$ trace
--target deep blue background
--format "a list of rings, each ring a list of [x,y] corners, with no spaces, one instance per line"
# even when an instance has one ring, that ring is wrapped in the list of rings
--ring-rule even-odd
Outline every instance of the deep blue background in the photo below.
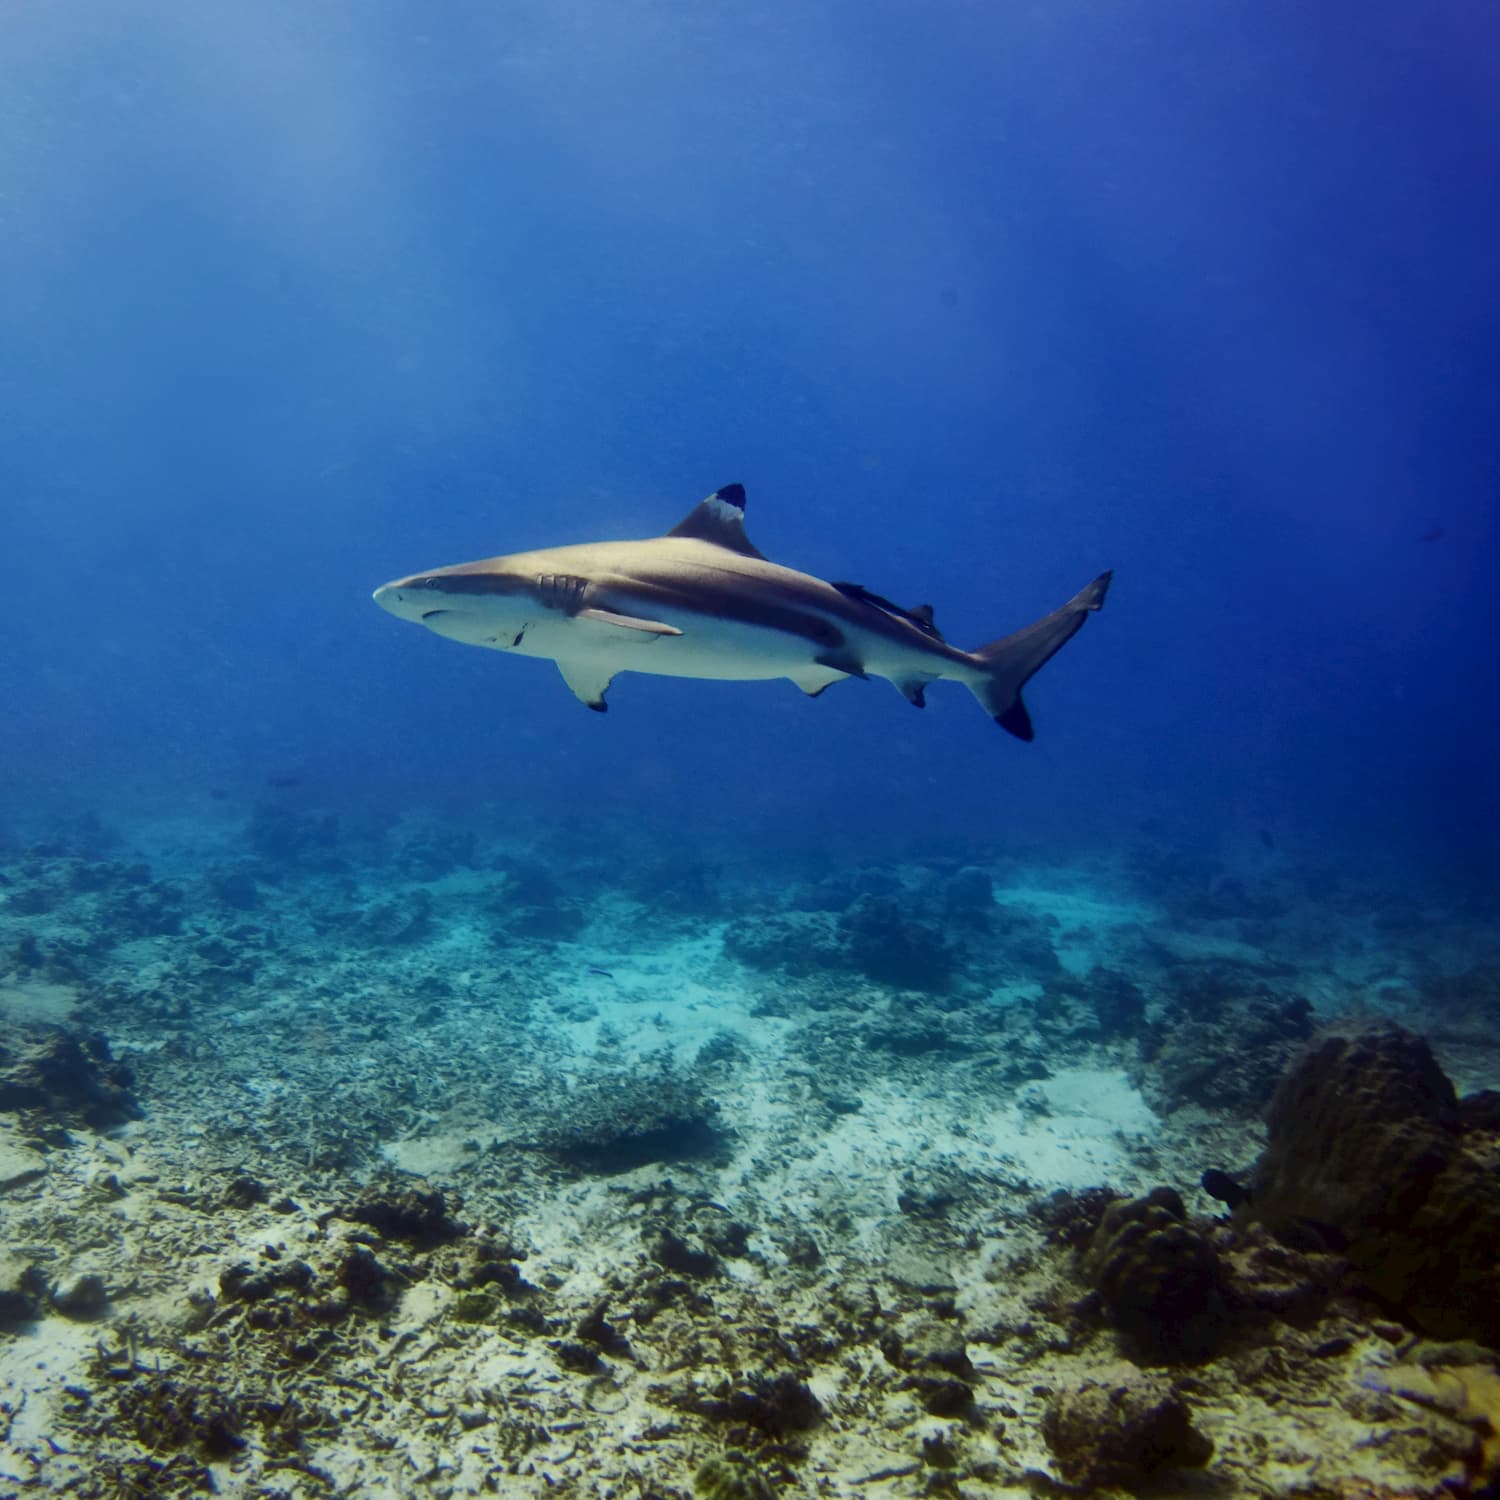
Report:
[[[1500,554],[1500,35],[1480,0],[1225,4],[1196,0],[1021,4],[539,0],[518,4],[140,0],[75,7],[16,0],[0,9],[0,536],[4,559],[0,766],[11,821],[38,807],[198,806],[211,786],[248,800],[268,772],[294,766],[310,798],[388,817],[422,804],[641,820],[759,847],[926,834],[1104,847],[1155,823],[1234,846],[1269,828],[1281,847],[1384,852],[1420,870],[1482,879],[1499,830],[1495,567]],[[606,718],[582,710],[550,667],[465,650],[393,621],[368,602],[373,585],[416,568],[537,545],[665,530],[701,495],[733,479],[749,487],[751,536],[775,559],[935,607],[949,638],[974,646],[1055,606],[1105,565],[1118,569],[1110,606],[1031,687],[1037,744],[1010,741],[955,687],[936,687],[920,716],[883,683],[843,685],[812,704],[791,688],[620,678]]]

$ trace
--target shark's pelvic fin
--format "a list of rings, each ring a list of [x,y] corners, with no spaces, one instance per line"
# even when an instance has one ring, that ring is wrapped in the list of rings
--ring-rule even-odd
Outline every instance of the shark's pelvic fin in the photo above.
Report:
[[[741,484],[731,484],[723,487],[697,505],[678,525],[668,532],[668,536],[693,538],[724,547],[739,554],[764,560],[764,556],[749,540],[744,527],[745,491]]]
[[[852,676],[865,681],[868,675],[863,663],[845,646],[820,655],[814,659],[817,665],[828,668],[845,676]]]
[[[575,618],[653,636],[679,636],[684,633],[678,628],[665,623],[641,619],[594,607],[588,607],[578,611]]]
[[[586,660],[570,661],[559,659],[557,665],[568,687],[585,706],[597,712],[607,712],[605,694],[610,685],[614,673],[612,669]]]
[[[815,662],[789,679],[809,697],[817,697],[834,683],[845,680],[851,674],[837,667],[822,663]]]

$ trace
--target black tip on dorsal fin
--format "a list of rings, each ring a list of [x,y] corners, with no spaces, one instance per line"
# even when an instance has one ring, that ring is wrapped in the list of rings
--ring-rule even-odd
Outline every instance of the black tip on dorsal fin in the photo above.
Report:
[[[922,604],[908,609],[908,614],[915,620],[930,629],[934,628],[934,612],[931,604]]]
[[[743,517],[746,500],[744,486],[735,483],[724,486],[701,502],[667,535],[673,537],[701,540],[747,556],[758,558],[764,557],[749,540],[744,528]]]

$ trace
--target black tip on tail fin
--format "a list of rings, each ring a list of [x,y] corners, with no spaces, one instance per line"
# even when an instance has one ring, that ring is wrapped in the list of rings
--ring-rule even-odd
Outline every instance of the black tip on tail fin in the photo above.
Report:
[[[995,715],[995,722],[1016,738],[1029,743],[1035,739],[1034,727],[1028,710],[1018,693],[1012,704],[1002,713]]]
[[[1106,570],[1059,609],[1011,635],[991,643],[972,653],[988,675],[970,683],[971,690],[996,722],[1014,737],[1030,743],[1035,737],[1031,716],[1020,694],[1027,682],[1082,626],[1088,614],[1102,608],[1113,574]]]

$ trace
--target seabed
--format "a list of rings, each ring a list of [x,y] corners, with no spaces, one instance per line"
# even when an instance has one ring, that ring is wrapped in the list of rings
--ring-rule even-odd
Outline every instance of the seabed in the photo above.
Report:
[[[1206,1167],[1249,1180],[1277,1080],[1320,1039],[1400,1024],[1424,1036],[1460,1095],[1500,1081],[1500,939],[1484,917],[1262,849],[1239,865],[1158,845],[1067,863],[974,850],[880,862],[692,865],[664,846],[623,866],[594,830],[523,837],[417,820],[362,834],[289,799],[118,832],[87,816],[0,849],[0,1494],[312,1496],[1034,1496],[1093,1493],[1340,1499],[1485,1493],[1500,1395],[1490,1351],[1432,1333],[1349,1276],[1332,1241],[1278,1242],[1198,1187]],[[1167,1229],[1222,1269],[1223,1295],[1181,1339],[1136,1321],[1109,1286],[1108,1212],[1163,1187]]]

